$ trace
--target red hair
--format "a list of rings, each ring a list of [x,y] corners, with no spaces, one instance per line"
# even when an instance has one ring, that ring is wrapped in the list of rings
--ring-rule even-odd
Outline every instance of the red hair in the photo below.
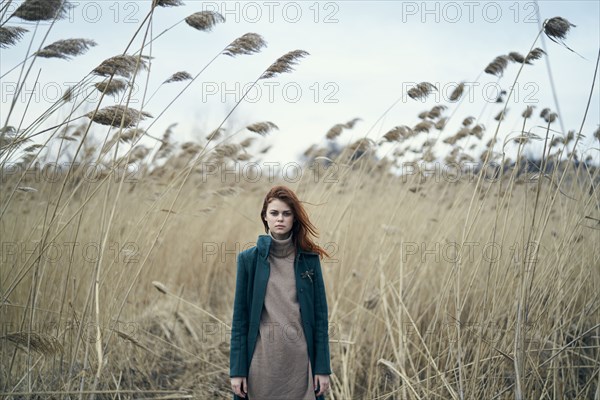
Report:
[[[266,219],[266,215],[268,204],[274,199],[278,199],[286,203],[291,209],[293,213],[294,219],[292,230],[294,245],[299,247],[304,250],[318,253],[321,258],[324,256],[331,257],[324,249],[312,241],[308,234],[318,238],[318,232],[315,226],[311,223],[307,214],[302,204],[294,192],[286,186],[279,185],[272,187],[265,197],[261,213],[261,219],[264,225],[266,234],[269,232],[268,225]]]

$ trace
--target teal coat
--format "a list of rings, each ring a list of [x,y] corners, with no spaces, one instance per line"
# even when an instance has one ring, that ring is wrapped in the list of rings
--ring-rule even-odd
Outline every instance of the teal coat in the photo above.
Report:
[[[270,268],[268,257],[271,241],[271,235],[259,235],[256,246],[241,252],[237,258],[237,273],[232,325],[230,355],[230,377],[247,377],[258,334],[261,314],[263,307],[267,283],[270,275]],[[297,294],[302,322],[314,379],[315,374],[326,375],[331,374],[328,327],[328,308],[321,266],[318,254],[297,248],[294,264]],[[239,400],[242,398],[234,394],[232,399]],[[319,396],[316,400],[323,400],[325,396]]]

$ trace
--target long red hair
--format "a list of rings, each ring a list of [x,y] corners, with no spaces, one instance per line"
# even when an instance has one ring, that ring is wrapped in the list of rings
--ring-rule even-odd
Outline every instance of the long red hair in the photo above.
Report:
[[[319,254],[321,258],[325,256],[329,258],[331,257],[324,249],[316,244],[309,236],[319,237],[318,232],[315,226],[311,223],[307,214],[302,204],[294,192],[286,186],[279,185],[272,187],[265,197],[261,213],[261,219],[264,225],[266,234],[269,232],[268,225],[266,219],[266,215],[268,204],[274,199],[278,199],[286,203],[292,210],[294,218],[292,229],[293,240],[295,245],[306,251],[311,251]]]

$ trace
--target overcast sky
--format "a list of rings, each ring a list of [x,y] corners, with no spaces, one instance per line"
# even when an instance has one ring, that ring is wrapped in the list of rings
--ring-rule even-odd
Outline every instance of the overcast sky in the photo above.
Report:
[[[253,122],[272,121],[281,129],[259,140],[255,149],[274,144],[264,160],[284,162],[294,160],[312,143],[325,144],[324,134],[335,124],[361,118],[355,128],[344,132],[337,140],[342,145],[366,135],[376,140],[396,125],[415,125],[419,120],[416,114],[437,104],[447,105],[446,115],[452,114],[458,104],[448,102],[448,96],[457,83],[465,80],[473,89],[462,103],[441,138],[454,134],[465,117],[473,115],[487,129],[480,146],[468,152],[477,157],[496,129],[494,117],[504,105],[495,103],[498,89],[509,90],[520,66],[511,63],[502,78],[480,73],[495,57],[515,51],[526,55],[539,31],[538,10],[542,20],[560,15],[576,25],[568,34],[565,43],[579,54],[547,39],[537,39],[536,46],[546,49],[555,83],[564,130],[579,130],[589,94],[600,43],[599,20],[600,14],[598,1],[401,2],[397,1],[207,2],[185,0],[185,6],[156,9],[151,32],[154,36],[196,11],[211,10],[220,12],[226,19],[210,32],[201,32],[181,23],[154,42],[147,97],[174,72],[186,70],[194,76],[232,40],[250,31],[262,35],[268,44],[259,54],[234,57],[219,56],[157,121],[150,119],[140,123],[142,128],[154,122],[150,133],[159,137],[168,125],[178,122],[174,139],[179,142],[198,140],[217,127],[248,86],[276,59],[290,50],[301,49],[311,53],[297,65],[294,72],[259,82],[226,123],[227,130],[234,132]],[[106,1],[71,2],[76,5],[67,18],[56,23],[44,44],[67,38],[90,38],[99,44],[71,61],[56,59],[38,59],[33,66],[25,91],[31,95],[36,74],[40,71],[39,83],[24,122],[24,126],[59,97],[70,84],[77,82],[106,58],[122,53],[133,34],[149,10],[149,1]],[[508,107],[508,115],[500,130],[500,137],[521,128],[520,114],[528,105],[537,106],[529,128],[543,123],[537,116],[544,106],[556,111],[548,76],[547,61],[544,57],[524,67]],[[3,74],[23,59],[36,25],[14,18],[8,24],[26,27],[30,32],[15,46],[1,50],[0,69]],[[591,106],[582,134],[587,136],[578,149],[600,159],[592,136],[599,123],[599,94],[597,80]],[[172,83],[163,86],[144,109],[156,118],[186,83]],[[4,124],[20,68],[2,78],[1,120]],[[405,95],[410,86],[421,81],[433,82],[441,91],[424,102],[411,99]],[[17,126],[30,96],[20,95],[9,124]],[[140,87],[133,95],[131,107],[140,108],[147,72],[136,77]],[[70,111],[64,107],[49,119],[48,123],[59,123]],[[33,45],[36,49],[47,30],[46,22],[38,28]],[[440,141],[434,152],[441,160],[450,147]],[[429,136],[423,134],[411,146],[415,148],[426,139],[439,137],[433,129]],[[90,101],[76,115],[90,111],[96,102]],[[401,99],[379,123],[374,123],[399,98]],[[544,143],[538,143],[528,151],[539,154]],[[142,40],[139,34],[132,48],[139,49]],[[103,106],[117,103],[112,97],[103,101]],[[243,131],[237,136],[240,140],[252,134]],[[506,149],[509,154],[517,147],[511,144]],[[561,124],[557,122],[552,127],[560,132]],[[146,144],[153,146],[157,143],[149,139]],[[542,135],[541,127],[532,131]]]

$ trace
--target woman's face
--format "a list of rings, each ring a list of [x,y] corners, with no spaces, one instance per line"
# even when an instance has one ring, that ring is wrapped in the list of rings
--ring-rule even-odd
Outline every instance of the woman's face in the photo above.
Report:
[[[284,202],[278,199],[272,199],[267,207],[266,214],[266,219],[269,230],[275,239],[286,239],[289,235],[289,233],[292,228],[294,220],[293,210]]]

